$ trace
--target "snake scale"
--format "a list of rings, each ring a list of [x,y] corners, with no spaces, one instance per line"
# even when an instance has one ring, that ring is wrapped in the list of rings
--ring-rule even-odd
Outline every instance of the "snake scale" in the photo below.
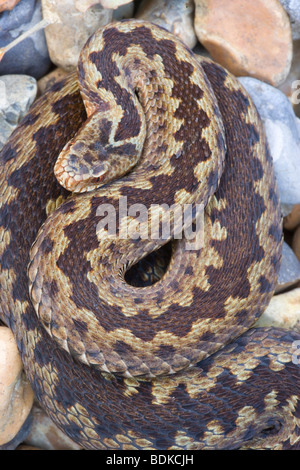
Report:
[[[238,81],[220,66],[207,59],[197,57],[179,40],[170,33],[150,23],[133,20],[126,20],[108,25],[89,39],[80,56],[77,73],[56,84],[35,102],[1,152],[0,198],[0,245],[1,319],[14,331],[26,373],[37,398],[57,425],[76,442],[86,449],[295,449],[300,447],[299,367],[292,359],[293,343],[300,336],[290,331],[251,328],[274,294],[281,254],[282,232],[278,197],[271,159],[260,119],[251,100]],[[146,208],[166,204],[161,218],[169,216],[171,205],[190,205],[193,211],[185,224],[194,224],[197,204],[204,205],[204,244],[192,250],[186,250],[186,236],[179,238],[174,224],[169,237],[105,237],[98,231],[99,207],[109,204],[120,215],[119,200],[125,197],[128,205],[143,204]],[[127,271],[170,244],[171,250],[167,271],[156,281],[140,288],[125,280]],[[117,219],[117,235],[126,216]]]

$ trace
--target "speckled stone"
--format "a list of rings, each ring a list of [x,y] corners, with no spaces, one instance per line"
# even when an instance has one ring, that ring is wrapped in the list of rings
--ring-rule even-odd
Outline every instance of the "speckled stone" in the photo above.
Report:
[[[2,148],[11,134],[28,110],[35,98],[37,93],[37,87],[36,80],[32,77],[24,75],[5,75],[0,77],[0,149]]]
[[[44,31],[40,30],[24,40],[7,52],[0,63],[0,75],[13,74],[24,74],[32,76],[37,79],[41,77],[47,73],[51,66],[51,62],[48,52]],[[0,48],[10,43],[24,32],[28,30],[42,19],[41,5],[40,1],[30,0],[21,0],[13,10],[3,12],[0,17]]]
[[[289,16],[291,24],[292,33],[293,39],[300,39],[300,0],[279,0]]]
[[[50,24],[46,29],[45,33],[50,56],[53,63],[58,67],[68,72],[73,71],[77,66],[78,58],[81,50],[87,40],[96,30],[110,22],[112,20],[113,10],[105,9],[99,4],[92,6],[87,11],[80,11],[76,8],[76,4],[75,0],[42,0],[42,7],[45,20],[56,18],[60,19],[58,24]]]
[[[141,19],[152,22],[166,29],[181,39],[188,47],[193,48],[197,42],[197,38],[194,29],[194,1],[190,0],[178,0],[175,2],[172,0],[143,0],[140,5],[136,17],[137,19]]]

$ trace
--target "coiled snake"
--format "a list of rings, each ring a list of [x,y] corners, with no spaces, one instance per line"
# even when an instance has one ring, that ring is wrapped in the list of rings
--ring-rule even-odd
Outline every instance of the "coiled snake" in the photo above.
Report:
[[[250,329],[268,303],[275,287],[281,251],[281,218],[271,159],[260,120],[250,98],[236,79],[219,66],[206,59],[198,59],[173,35],[150,23],[128,20],[109,25],[92,36],[83,50],[78,64],[78,79],[73,75],[57,84],[34,104],[1,152],[0,195],[1,317],[14,332],[26,371],[37,397],[53,420],[72,438],[86,448],[109,449],[168,449],[299,448],[299,366],[292,360],[293,342],[300,336],[281,329]],[[162,220],[170,215],[172,205],[189,205],[193,209],[185,224],[190,226],[199,203],[205,205],[203,246],[187,251],[185,237],[179,238],[175,222],[168,237],[145,237],[143,231],[136,237],[120,237],[121,225],[133,219],[130,214],[120,216],[120,198],[130,207],[137,203],[147,208],[164,204]],[[138,288],[125,281],[125,272],[142,258],[166,244],[171,238],[176,238],[167,270],[158,282]],[[105,237],[106,229],[98,230],[101,207],[114,207],[117,237]]]

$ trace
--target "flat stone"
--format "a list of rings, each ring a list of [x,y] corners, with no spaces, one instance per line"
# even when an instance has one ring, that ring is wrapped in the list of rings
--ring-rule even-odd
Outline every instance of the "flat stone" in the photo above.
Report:
[[[282,292],[284,290],[293,286],[296,286],[300,281],[300,263],[295,254],[292,248],[285,242],[283,244],[282,257],[276,290],[276,293]]]
[[[4,145],[12,132],[27,112],[36,97],[37,91],[37,85],[36,80],[32,77],[21,75],[5,75],[0,77],[0,149]]]
[[[28,417],[32,407],[34,395],[30,385],[24,374],[22,364],[14,337],[10,329],[6,327],[0,327],[0,447],[14,441]],[[17,446],[20,442],[16,442]]]
[[[59,18],[60,23],[56,24],[50,24],[46,29],[45,33],[50,56],[53,63],[58,67],[69,72],[74,70],[77,66],[78,58],[81,50],[88,38],[98,29],[110,22],[113,14],[113,10],[104,8],[99,4],[92,6],[86,11],[79,11],[76,7],[75,0],[42,0],[43,15],[45,19]]]
[[[291,26],[293,39],[300,39],[300,1],[298,0],[279,0],[282,5],[288,14],[290,19]]]
[[[284,82],[289,72],[292,59],[292,38],[290,22],[287,13],[277,0],[256,0],[253,6],[243,0],[199,0],[195,0],[195,31],[200,41],[210,53],[211,57],[237,76],[252,76],[276,86]]]
[[[268,306],[258,321],[256,322],[255,327],[274,327],[291,329],[300,332],[300,289],[299,287],[290,291],[277,295],[273,296]]]
[[[265,83],[250,77],[241,77],[239,80],[248,92],[254,102],[263,121],[274,165],[280,197],[282,204],[292,205],[300,203],[300,120],[296,117],[291,104],[287,97],[279,90]]]
[[[194,1],[190,0],[178,0],[175,2],[172,0],[143,0],[141,3],[136,16],[137,19],[141,19],[152,22],[163,27],[181,39],[188,47],[192,48],[197,44],[197,38],[194,29]]]
[[[0,75],[13,74],[24,74],[29,75],[37,79],[46,74],[51,67],[51,63],[45,38],[44,30],[40,30],[25,39],[6,53],[0,63]],[[0,47],[6,46],[23,33],[31,28],[42,19],[41,3],[34,0],[23,0],[10,11],[3,12],[0,16]]]

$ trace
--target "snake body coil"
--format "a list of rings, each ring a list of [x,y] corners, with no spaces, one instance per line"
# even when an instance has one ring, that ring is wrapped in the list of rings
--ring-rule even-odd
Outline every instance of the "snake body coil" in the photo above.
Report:
[[[252,101],[237,80],[219,66],[207,60],[197,58],[173,35],[152,24],[132,20],[109,25],[90,39],[82,52],[78,68],[78,81],[73,75],[57,84],[36,102],[1,152],[0,209],[1,317],[14,331],[26,371],[37,397],[53,420],[72,438],[86,448],[123,449],[299,448],[299,366],[292,361],[293,345],[298,336],[280,329],[250,329],[270,300],[275,288],[281,252],[281,218],[272,164],[261,123]],[[103,217],[98,211],[102,206],[115,208],[118,235],[129,214],[120,217],[119,201],[125,197],[128,206],[141,204],[148,209],[163,204],[162,221],[170,217],[172,205],[190,204],[192,211],[185,224],[190,226],[198,203],[205,205],[203,246],[187,251],[185,237],[174,242],[168,270],[156,284],[138,288],[125,282],[125,272],[134,264],[178,235],[175,224],[166,238],[137,237],[124,239],[103,237],[97,228]],[[70,195],[69,191],[87,193]],[[53,170],[63,187],[57,183]]]

